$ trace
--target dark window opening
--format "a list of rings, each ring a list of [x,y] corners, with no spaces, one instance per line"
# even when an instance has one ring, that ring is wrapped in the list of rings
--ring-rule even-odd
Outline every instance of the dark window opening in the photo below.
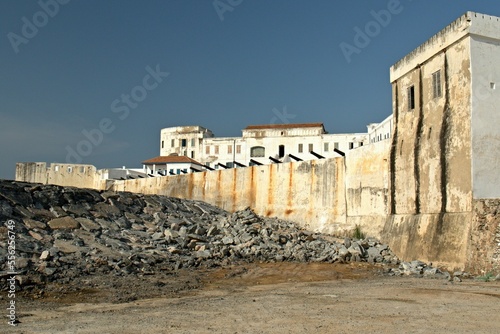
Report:
[[[279,158],[283,158],[285,155],[285,146],[283,145],[279,145]]]
[[[181,145],[182,147],[186,147],[187,145],[187,139],[181,139]]]
[[[408,111],[415,109],[415,91],[414,86],[410,86],[408,89]]]
[[[440,69],[432,74],[433,94],[433,98],[438,98],[442,96],[441,79]]]

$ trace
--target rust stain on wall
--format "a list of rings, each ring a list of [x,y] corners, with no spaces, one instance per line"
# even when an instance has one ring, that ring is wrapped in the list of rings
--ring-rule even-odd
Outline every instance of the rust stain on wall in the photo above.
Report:
[[[231,198],[232,204],[231,202],[232,208],[232,212],[234,212],[236,211],[237,195],[237,170],[238,169],[234,168],[232,170],[232,178],[233,176],[232,185],[232,191]]]
[[[272,208],[274,205],[274,178],[273,176],[274,172],[273,172],[276,167],[276,165],[270,165],[269,170],[268,189],[268,198],[267,205],[268,203],[268,208]],[[266,216],[270,216],[274,213],[272,209],[268,209],[266,212]]]
[[[187,181],[188,181],[188,198],[193,198],[193,189],[194,185],[193,178],[194,174],[192,173],[190,173]]]
[[[288,188],[287,203],[287,208],[285,211],[285,215],[289,215],[293,212],[294,200],[293,192],[294,186],[293,181],[294,169],[294,164],[292,163],[289,168]]]
[[[249,200],[249,205],[251,208],[255,208],[256,206],[256,191],[255,168],[257,167],[250,167],[250,188],[248,192]]]

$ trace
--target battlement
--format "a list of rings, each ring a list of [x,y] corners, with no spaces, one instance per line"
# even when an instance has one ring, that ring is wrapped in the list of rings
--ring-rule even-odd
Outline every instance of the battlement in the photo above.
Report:
[[[493,16],[468,11],[415,49],[393,65],[390,69],[390,82],[393,82],[413,69],[432,58],[436,54],[446,49],[466,36],[480,36],[486,38],[500,40],[500,18]]]

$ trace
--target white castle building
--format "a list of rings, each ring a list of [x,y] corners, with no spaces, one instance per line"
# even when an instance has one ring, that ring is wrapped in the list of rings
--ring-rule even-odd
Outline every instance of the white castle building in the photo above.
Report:
[[[212,131],[201,126],[180,126],[161,129],[160,140],[160,156],[143,161],[144,172],[155,175],[169,175],[194,172],[209,169],[228,168],[294,161],[301,161],[336,157],[348,154],[349,151],[358,147],[390,138],[392,126],[392,116],[388,116],[382,123],[368,124],[368,133],[357,133],[329,134],[321,123],[281,124],[251,125],[242,130],[242,137],[215,137]],[[173,165],[182,161],[186,164],[181,167]],[[183,160],[176,157],[184,157]]]

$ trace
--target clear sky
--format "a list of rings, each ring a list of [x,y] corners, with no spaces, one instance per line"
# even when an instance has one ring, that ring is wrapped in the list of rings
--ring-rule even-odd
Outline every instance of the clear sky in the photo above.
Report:
[[[252,124],[322,122],[329,133],[366,132],[366,124],[381,121],[391,113],[390,66],[468,10],[500,17],[500,2],[488,0],[463,1],[459,0],[358,0],[205,0],[84,0],[1,0],[0,5],[0,178],[14,179],[15,162],[37,161],[90,163],[99,168],[128,166],[140,167],[143,160],[159,155],[159,134],[161,128],[182,125],[199,125],[209,128],[218,136],[240,136],[242,128]]]

